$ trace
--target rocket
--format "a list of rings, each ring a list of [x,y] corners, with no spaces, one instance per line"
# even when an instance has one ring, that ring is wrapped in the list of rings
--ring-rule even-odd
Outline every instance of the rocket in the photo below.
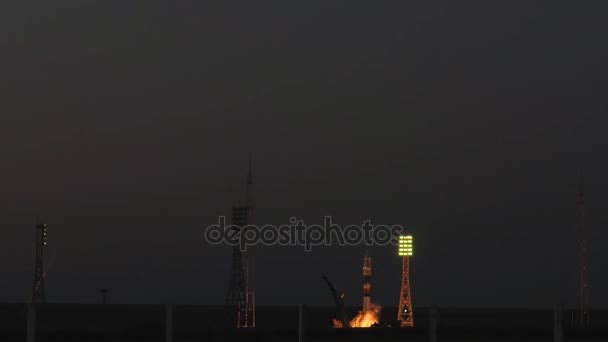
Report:
[[[371,293],[371,257],[369,257],[367,251],[364,257],[363,268],[363,311],[371,310],[371,297],[370,299]]]

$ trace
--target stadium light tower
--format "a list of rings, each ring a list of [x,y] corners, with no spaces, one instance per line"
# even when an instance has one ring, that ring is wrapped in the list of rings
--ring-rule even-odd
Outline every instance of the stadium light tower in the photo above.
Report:
[[[402,257],[402,278],[400,296],[398,315],[398,319],[401,323],[401,327],[412,327],[414,326],[410,284],[409,259],[413,254],[413,237],[410,235],[404,235],[399,237],[398,250],[398,255]]]

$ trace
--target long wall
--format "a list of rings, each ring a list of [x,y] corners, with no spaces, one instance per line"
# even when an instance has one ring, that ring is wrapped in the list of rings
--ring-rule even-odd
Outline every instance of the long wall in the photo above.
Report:
[[[46,304],[36,306],[36,329],[37,341],[165,341],[166,305],[134,305]],[[504,336],[508,335],[529,336],[552,340],[554,332],[554,309],[538,310],[514,309],[475,309],[439,308],[437,317],[440,337],[442,341],[451,336]],[[402,329],[366,329],[348,332],[338,331],[330,326],[334,308],[304,307],[305,332],[310,340],[358,340],[354,334],[367,341],[383,334],[383,340],[389,340],[396,334],[408,334],[414,340],[428,341],[429,308],[414,308],[415,318],[415,327],[406,331]],[[212,306],[176,305],[173,309],[173,328],[175,341],[198,340],[202,338],[209,340],[211,336],[221,337],[230,334],[244,334],[231,330],[229,312],[226,307]],[[297,338],[298,322],[298,307],[257,307],[257,327],[251,338],[261,334],[264,340],[288,341]],[[27,304],[0,304],[0,341],[26,341],[27,321]],[[599,340],[608,340],[608,311],[592,311],[592,327],[585,332],[571,324],[572,311],[564,310],[563,315],[564,328],[566,336],[589,335],[598,336]],[[396,316],[396,308],[384,308],[380,318],[386,322],[393,321]],[[349,313],[351,318],[357,313],[357,308],[350,308]]]

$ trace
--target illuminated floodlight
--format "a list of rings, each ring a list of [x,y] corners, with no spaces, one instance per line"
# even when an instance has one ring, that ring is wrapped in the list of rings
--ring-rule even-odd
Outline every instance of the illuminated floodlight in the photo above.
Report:
[[[398,255],[401,256],[412,256],[413,254],[413,237],[410,235],[404,235],[406,236],[401,236],[399,237],[398,250]]]

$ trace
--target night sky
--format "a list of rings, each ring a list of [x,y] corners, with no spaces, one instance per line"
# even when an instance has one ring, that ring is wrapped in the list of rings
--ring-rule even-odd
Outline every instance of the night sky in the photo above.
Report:
[[[548,307],[557,302],[572,304],[576,302],[575,206],[577,183],[583,174],[591,249],[591,306],[608,306],[607,250],[608,202],[608,136],[608,1],[305,1],[247,1],[213,4],[201,1],[2,1],[0,5],[0,303],[29,301],[33,277],[35,216],[40,216],[49,226],[47,295],[49,302],[100,303],[99,288],[109,287],[109,303],[154,303],[223,304],[227,290],[231,247],[205,245],[202,229],[228,213],[244,188],[249,152],[253,154],[255,222],[285,224],[294,215],[308,223],[321,223],[324,215],[334,215],[339,223],[405,224],[415,237],[412,279],[414,305]],[[361,306],[363,247],[318,247],[307,253],[300,247],[269,247],[257,248],[257,305],[334,305],[320,275],[324,272],[346,295],[346,305]],[[393,247],[372,247],[372,301],[388,307],[398,305],[401,263]]]

